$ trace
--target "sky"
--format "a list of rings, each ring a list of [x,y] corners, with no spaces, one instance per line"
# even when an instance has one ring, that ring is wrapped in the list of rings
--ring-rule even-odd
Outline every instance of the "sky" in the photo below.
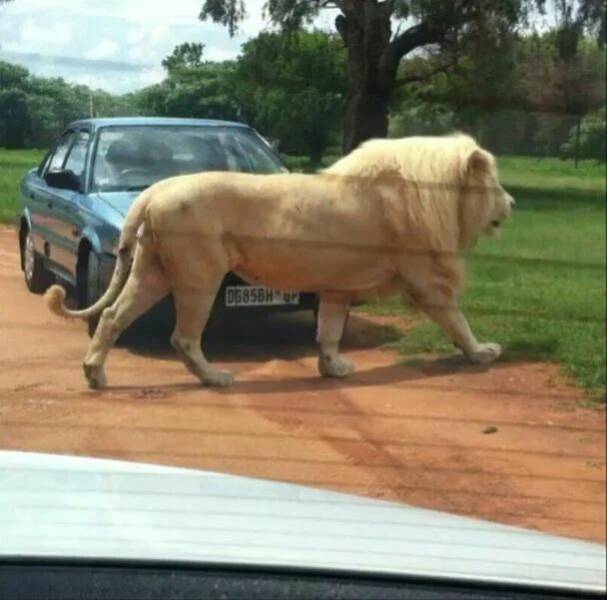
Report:
[[[76,0],[16,0],[0,6],[0,60],[23,65],[36,75],[50,77],[62,77],[68,81],[119,94],[135,90],[161,81],[165,75],[160,62],[179,44],[185,42],[205,43],[205,57],[210,60],[234,59],[239,53],[242,43],[271,26],[262,16],[263,0],[246,0],[248,16],[241,26],[239,34],[232,38],[223,26],[209,22],[202,22],[197,18],[204,0]],[[314,25],[326,31],[334,31],[335,10],[322,10]]]
[[[16,0],[0,8],[0,60],[22,65],[36,75],[50,77],[62,77],[68,81],[119,94],[135,90],[162,80],[165,75],[160,62],[179,44],[185,42],[205,43],[205,57],[210,60],[234,59],[239,53],[241,44],[270,25],[262,16],[263,0],[246,0],[248,18],[241,26],[239,34],[231,39],[226,28],[209,22],[202,22],[197,19],[203,0],[179,0],[161,1],[139,0]],[[326,30],[332,29],[333,11],[324,11],[315,25]]]

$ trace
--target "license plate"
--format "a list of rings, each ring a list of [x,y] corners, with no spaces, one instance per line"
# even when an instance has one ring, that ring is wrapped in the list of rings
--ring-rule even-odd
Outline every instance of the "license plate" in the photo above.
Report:
[[[264,286],[227,286],[225,294],[225,307],[253,306],[266,306],[297,305],[299,302],[299,292],[285,292],[268,288]]]

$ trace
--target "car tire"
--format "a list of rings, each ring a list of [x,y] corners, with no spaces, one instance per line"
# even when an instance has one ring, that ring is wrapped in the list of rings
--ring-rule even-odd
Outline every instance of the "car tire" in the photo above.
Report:
[[[83,290],[84,308],[92,305],[100,298],[102,294],[100,282],[100,261],[98,255],[91,249],[88,253],[86,259],[86,268],[84,274],[82,285],[84,286]],[[99,321],[100,315],[96,315],[88,320],[88,333],[90,337],[93,337]]]
[[[36,294],[41,294],[45,292],[54,281],[54,277],[44,266],[43,259],[35,250],[32,235],[29,229],[26,229],[22,247],[23,259],[23,269],[25,282],[29,291]]]

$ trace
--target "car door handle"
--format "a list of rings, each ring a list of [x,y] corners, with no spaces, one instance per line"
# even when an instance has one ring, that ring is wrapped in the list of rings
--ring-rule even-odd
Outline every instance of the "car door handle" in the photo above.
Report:
[[[47,207],[50,209],[54,208],[53,207],[53,203],[49,201],[47,204]]]

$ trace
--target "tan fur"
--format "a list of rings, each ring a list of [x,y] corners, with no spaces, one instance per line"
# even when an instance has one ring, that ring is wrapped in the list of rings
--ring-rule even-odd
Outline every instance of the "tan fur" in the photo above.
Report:
[[[207,173],[173,178],[156,184],[139,198],[129,213],[119,246],[130,256],[140,226],[146,243],[137,245],[132,270],[115,304],[105,311],[84,363],[89,384],[100,388],[105,380],[102,367],[107,353],[118,333],[165,293],[173,293],[177,310],[177,325],[171,341],[189,369],[207,385],[229,385],[232,376],[212,369],[200,350],[200,336],[221,281],[227,272],[234,271],[249,281],[281,289],[318,292],[321,302],[319,333],[321,374],[341,377],[352,371],[352,365],[336,352],[350,300],[399,290],[424,309],[474,362],[488,362],[500,354],[497,344],[478,344],[457,307],[456,298],[463,272],[458,253],[474,244],[481,233],[491,233],[509,215],[513,199],[498,185],[494,158],[467,135],[370,141],[319,174],[256,175],[232,173]],[[68,313],[87,318],[113,300],[124,274],[124,259],[121,274],[113,277],[111,289],[93,309]],[[49,293],[49,302],[57,313],[67,312],[56,292]]]

